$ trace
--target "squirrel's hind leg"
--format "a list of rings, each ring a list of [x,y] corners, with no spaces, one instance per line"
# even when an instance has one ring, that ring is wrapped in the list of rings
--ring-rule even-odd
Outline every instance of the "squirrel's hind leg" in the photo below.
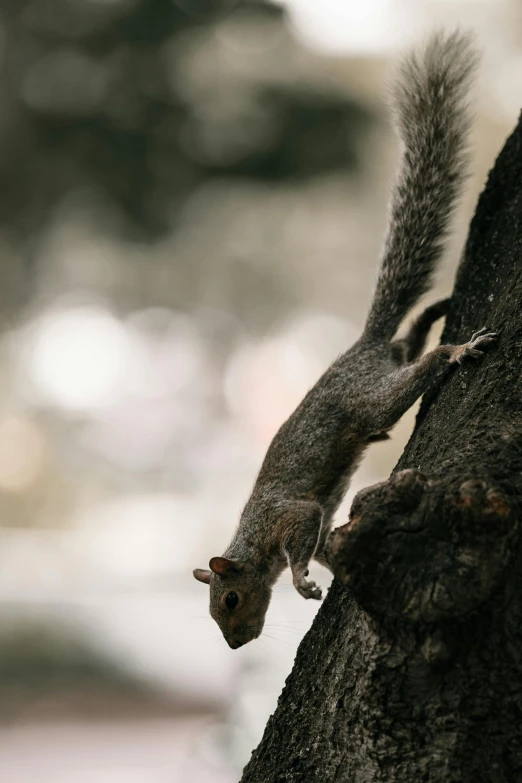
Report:
[[[371,414],[367,425],[370,432],[378,432],[385,431],[394,425],[424,392],[435,382],[440,382],[450,366],[456,363],[460,364],[467,357],[475,359],[482,358],[484,350],[497,339],[497,333],[483,329],[473,335],[470,341],[462,345],[442,345],[410,364],[405,365],[383,377],[381,381],[368,399],[368,410]]]
[[[405,364],[413,361],[419,357],[423,350],[430,330],[433,324],[448,313],[451,299],[447,298],[443,300],[440,300],[429,306],[415,319],[404,338],[393,341],[391,345],[393,358],[400,364]]]

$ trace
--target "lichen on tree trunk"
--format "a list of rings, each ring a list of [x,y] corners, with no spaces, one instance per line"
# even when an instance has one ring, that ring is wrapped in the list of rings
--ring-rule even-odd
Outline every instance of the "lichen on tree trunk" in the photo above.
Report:
[[[260,744],[244,772],[243,783],[522,783],[522,408],[521,404],[522,330],[522,126],[520,122],[499,157],[480,198],[458,275],[442,341],[461,344],[483,325],[501,332],[500,340],[481,363],[470,363],[452,373],[442,386],[424,399],[413,435],[391,479],[358,494],[348,524],[334,532],[329,543],[336,579],[297,655],[294,667]]]

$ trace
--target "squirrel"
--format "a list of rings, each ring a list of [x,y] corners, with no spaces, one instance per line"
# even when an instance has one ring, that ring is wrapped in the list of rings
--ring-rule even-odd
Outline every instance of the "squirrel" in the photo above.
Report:
[[[402,339],[394,339],[401,322],[429,287],[443,250],[449,223],[467,173],[470,120],[468,93],[479,59],[469,34],[437,32],[429,38],[425,46],[404,56],[390,90],[392,117],[403,151],[392,196],[382,258],[369,314],[361,338],[329,367],[273,438],[235,534],[224,555],[210,559],[209,570],[194,569],[195,579],[210,585],[210,612],[233,650],[260,636],[274,585],[283,570],[289,565],[296,590],[307,599],[321,599],[321,588],[306,579],[311,558],[328,567],[324,547],[335,512],[369,443],[389,438],[388,431],[433,383],[442,380],[448,368],[468,358],[479,359],[498,334],[481,328],[463,345],[442,345],[420,357],[431,325],[449,311],[449,298],[435,303],[425,310]]]

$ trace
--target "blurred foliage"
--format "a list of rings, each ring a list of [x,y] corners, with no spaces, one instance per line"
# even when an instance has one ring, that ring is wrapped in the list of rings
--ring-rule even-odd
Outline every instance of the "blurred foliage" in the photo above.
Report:
[[[35,625],[20,623],[14,626],[4,621],[0,638],[0,688],[6,685],[18,685],[22,683],[33,688],[45,687],[56,682],[59,677],[62,684],[102,682],[123,683],[127,684],[131,680],[110,662],[92,650],[78,632],[74,632],[67,628],[58,626]]]
[[[3,619],[0,640],[0,721],[33,715],[37,717],[58,717],[72,713],[91,717],[140,712],[151,710],[155,714],[164,710],[170,713],[187,709],[187,705],[178,701],[173,694],[158,693],[148,684],[127,672],[108,658],[93,649],[90,643],[78,630],[59,624],[35,623],[18,621],[14,624]]]
[[[357,139],[370,120],[368,113],[325,80],[312,84],[292,77],[289,36],[281,38],[277,54],[258,46],[285,29],[282,9],[265,3],[203,0],[11,0],[0,7],[2,47],[0,142],[0,229],[14,246],[24,248],[25,261],[39,257],[34,249],[56,206],[71,193],[85,193],[116,220],[120,236],[141,241],[155,239],[175,228],[177,214],[193,191],[203,182],[216,176],[275,181],[309,178],[340,167],[353,168],[357,163]],[[245,47],[239,59],[228,58],[216,33],[232,29],[236,45]],[[255,56],[255,68],[248,70],[251,45]]]
[[[10,406],[35,407],[34,429],[42,444],[41,466],[23,489],[0,488],[1,526],[60,526],[78,518],[78,508],[101,494],[100,485],[128,487],[128,465],[119,442],[128,444],[128,452],[144,453],[156,437],[161,461],[139,465],[162,464],[153,480],[181,488],[194,487],[195,463],[215,435],[210,423],[226,411],[221,372],[246,334],[262,334],[277,318],[299,308],[304,297],[293,264],[300,262],[317,233],[308,211],[331,213],[336,194],[328,191],[329,177],[357,171],[362,138],[374,117],[348,94],[339,64],[304,49],[291,34],[283,8],[257,0],[8,0],[0,4],[0,301],[1,327],[11,329],[0,349],[4,396]],[[151,364],[166,350],[179,378],[164,412],[171,439],[145,432],[146,421],[154,434],[155,404],[126,391],[116,414],[109,409],[101,420],[85,425],[84,413],[72,417],[31,393],[33,349],[25,349],[26,329],[40,328],[36,314],[65,301],[82,303],[82,297],[122,316],[156,307],[183,314],[180,320],[143,328]],[[177,411],[186,407],[191,413],[180,417]]]

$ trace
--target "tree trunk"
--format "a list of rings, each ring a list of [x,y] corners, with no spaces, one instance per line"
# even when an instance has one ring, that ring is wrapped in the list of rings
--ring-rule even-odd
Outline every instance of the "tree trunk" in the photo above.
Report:
[[[461,344],[483,325],[502,332],[497,345],[490,349],[482,363],[472,362],[450,374],[443,386],[424,399],[414,433],[391,479],[361,492],[354,501],[349,522],[330,537],[330,555],[337,578],[297,654],[293,670],[260,742],[244,772],[242,783],[486,783],[522,783],[522,568],[520,523],[522,507],[522,417],[520,388],[522,345],[522,131],[520,122],[497,160],[478,205],[455,286],[453,303],[442,341]]]

